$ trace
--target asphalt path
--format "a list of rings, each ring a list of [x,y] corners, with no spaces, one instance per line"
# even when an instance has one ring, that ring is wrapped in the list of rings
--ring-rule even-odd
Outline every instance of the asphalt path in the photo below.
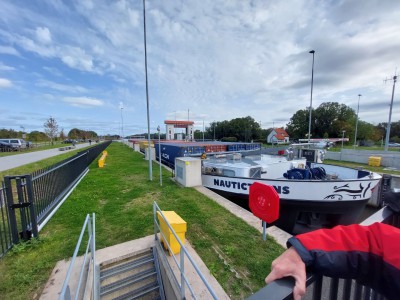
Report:
[[[73,150],[73,149],[61,151],[60,152],[59,148],[37,151],[26,153],[17,154],[3,157],[0,157],[0,171],[3,171],[11,169],[27,164],[45,159],[51,157],[59,155]],[[88,147],[90,143],[84,143],[75,145],[75,149],[79,149],[81,148]]]

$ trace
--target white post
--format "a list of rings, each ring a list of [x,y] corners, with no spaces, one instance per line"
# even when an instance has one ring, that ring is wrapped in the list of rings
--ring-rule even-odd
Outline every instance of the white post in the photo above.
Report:
[[[357,139],[358,123],[358,119],[359,109],[360,97],[363,95],[359,94],[358,97],[359,97],[358,99],[358,103],[357,112],[356,121],[355,136],[354,147],[357,146]]]
[[[312,50],[308,52],[313,55],[312,64],[312,70],[311,87],[311,95],[310,99],[309,116],[309,121],[308,138],[308,143],[310,143],[311,129],[312,105],[313,86],[313,82],[314,66],[314,56],[315,52],[316,51]]]
[[[160,126],[157,127],[157,128],[159,140],[159,158],[160,174],[160,186],[162,186],[162,173],[161,158],[162,157],[161,154],[161,150],[160,135]]]

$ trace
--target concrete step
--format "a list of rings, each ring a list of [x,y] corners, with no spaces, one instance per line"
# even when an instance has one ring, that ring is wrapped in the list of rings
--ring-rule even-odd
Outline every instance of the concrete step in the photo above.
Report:
[[[158,281],[152,248],[149,249],[131,256],[125,257],[121,259],[105,265],[100,265],[100,296],[102,300],[115,299],[156,299],[160,298]]]

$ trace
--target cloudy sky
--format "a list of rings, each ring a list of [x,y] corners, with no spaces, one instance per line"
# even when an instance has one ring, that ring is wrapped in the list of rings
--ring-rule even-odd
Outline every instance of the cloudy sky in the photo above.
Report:
[[[188,116],[200,130],[211,122],[251,116],[264,128],[286,125],[297,110],[310,107],[312,56],[309,51],[315,49],[313,108],[326,101],[343,103],[357,110],[358,94],[362,94],[359,112],[360,119],[375,124],[388,121],[393,81],[384,82],[385,78],[391,79],[400,67],[400,1],[387,0],[337,1],[289,0],[285,1],[247,0],[146,0],[147,51],[150,124],[152,132],[167,119],[187,120]],[[1,0],[0,5],[0,128],[29,131],[42,130],[44,122],[52,115],[66,133],[73,127],[95,131],[100,134],[133,134],[147,131],[146,95],[142,0]],[[392,121],[400,121],[400,96],[398,87],[394,99]]]

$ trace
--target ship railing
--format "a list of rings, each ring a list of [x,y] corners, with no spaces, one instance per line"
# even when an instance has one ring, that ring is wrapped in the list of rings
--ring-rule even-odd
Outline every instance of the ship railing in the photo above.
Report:
[[[350,279],[333,278],[324,276],[319,276],[312,274],[307,274],[307,279],[306,283],[307,287],[307,292],[304,299],[309,299],[318,300],[327,298],[332,300],[337,299],[384,299],[384,297],[371,288],[358,283],[354,280]],[[246,299],[249,300],[274,300],[293,299],[294,278],[290,277],[286,277],[272,282]],[[387,205],[361,223],[361,224],[366,226],[374,223],[379,222],[394,226],[400,229],[400,215],[396,213],[391,209]]]

